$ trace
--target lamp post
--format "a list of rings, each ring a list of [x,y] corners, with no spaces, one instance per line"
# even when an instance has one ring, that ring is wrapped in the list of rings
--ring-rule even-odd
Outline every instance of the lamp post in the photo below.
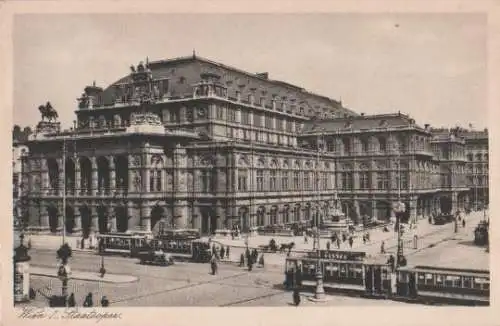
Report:
[[[317,198],[316,221],[315,245],[317,250],[316,275],[315,273],[316,285],[314,297],[309,299],[316,302],[322,302],[327,300],[327,299],[323,285],[323,277],[321,269],[320,240],[319,217],[319,170],[320,142],[320,135],[322,138],[323,133],[317,135],[317,152],[316,159],[315,178]]]
[[[404,266],[404,250],[402,240],[402,236],[401,219],[402,215],[406,210],[405,204],[401,200],[401,169],[400,167],[401,163],[400,154],[400,150],[401,149],[397,148],[397,159],[398,175],[397,179],[398,185],[398,200],[394,207],[394,212],[396,217],[396,221],[395,230],[397,233],[397,252],[396,267]]]

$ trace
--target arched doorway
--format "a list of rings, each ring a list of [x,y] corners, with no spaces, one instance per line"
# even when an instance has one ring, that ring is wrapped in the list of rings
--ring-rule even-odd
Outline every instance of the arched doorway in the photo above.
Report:
[[[215,212],[213,208],[209,207],[203,207],[200,209],[201,217],[201,233],[204,234],[213,234],[217,228],[217,220]]]
[[[264,226],[265,224],[265,215],[266,211],[264,206],[260,206],[257,211],[256,218],[257,218],[256,225],[257,226]]]
[[[91,217],[90,210],[87,206],[83,206],[80,208],[81,222],[82,230],[82,234],[84,238],[88,238],[89,234],[90,234],[91,222]]]
[[[372,218],[372,213],[373,211],[371,206],[372,206],[370,201],[359,201],[359,205],[361,222],[362,222],[364,226],[368,225],[371,221],[373,217]]]
[[[57,208],[53,206],[49,206],[48,208],[47,206],[47,210],[49,218],[49,224],[50,232],[55,233],[57,232],[58,226],[58,210]]]
[[[71,158],[67,158],[65,164],[65,177],[66,189],[66,193],[71,193],[72,195],[75,191],[75,166],[74,162]]]
[[[239,210],[238,217],[239,215],[239,224],[242,232],[248,232],[249,230],[250,224],[249,226],[248,209],[247,207],[241,207]]]
[[[163,208],[157,205],[154,207],[151,212],[150,220],[151,226],[151,230],[152,228],[153,230],[157,223],[165,217],[165,212]]]
[[[59,167],[57,161],[54,159],[48,159],[47,162],[49,179],[49,183],[51,190],[56,191],[59,189]]]
[[[92,165],[90,159],[86,157],[81,157],[79,161],[80,165],[80,190],[81,194],[88,194],[91,192],[92,182]]]
[[[75,226],[75,219],[74,208],[70,206],[66,206],[65,224],[66,232],[70,234],[73,233],[73,230]]]
[[[126,232],[128,229],[128,218],[127,209],[123,206],[118,206],[116,207],[115,207],[116,227],[118,232]]]
[[[106,207],[101,206],[97,208],[98,222],[99,233],[102,234],[107,233],[108,231],[108,220],[107,207]]]
[[[107,193],[109,192],[109,182],[110,180],[109,175],[110,173],[109,162],[107,158],[102,156],[97,159],[98,179],[98,191],[102,193],[102,192]]]
[[[452,201],[450,197],[446,196],[442,196],[441,198],[440,196],[440,209],[442,214],[450,214],[452,211]]]
[[[116,184],[116,188],[118,191],[122,191],[127,192],[128,190],[128,177],[129,173],[128,164],[128,157],[126,156],[116,156],[115,158],[115,162]]]

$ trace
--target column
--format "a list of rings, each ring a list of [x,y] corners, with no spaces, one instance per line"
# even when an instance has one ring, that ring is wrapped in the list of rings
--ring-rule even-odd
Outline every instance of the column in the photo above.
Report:
[[[113,206],[109,206],[106,208],[107,222],[107,232],[116,232],[116,218],[115,211]]]
[[[114,161],[114,157],[113,156],[109,156],[111,157],[108,157],[110,171],[109,180],[109,191],[112,193],[114,193],[116,189],[116,174]]]
[[[41,159],[41,194],[46,196],[50,187],[49,182],[48,167],[47,163],[47,159]],[[47,226],[48,228],[48,223]]]
[[[80,195],[81,193],[81,173],[79,161],[77,158],[75,161],[75,195]]]
[[[409,218],[411,223],[416,223],[417,219],[417,201],[418,199],[414,197],[413,196],[410,200],[409,205],[410,205],[409,210],[410,216]]]
[[[378,202],[374,199],[373,198],[371,202],[372,214],[372,219],[374,220],[378,220],[377,203]]]
[[[66,179],[65,181],[64,166],[65,162],[61,159],[57,159],[57,161],[59,169],[58,188],[57,192],[56,193],[60,196],[64,195],[63,194],[63,190],[65,185]]]
[[[450,213],[454,214],[458,209],[458,196],[457,192],[452,192],[452,212]]]
[[[49,221],[49,217],[47,207],[42,204],[40,208],[40,226],[42,230],[47,230],[50,228]]]
[[[224,227],[225,215],[225,211],[223,207],[221,202],[220,201],[216,207],[217,225],[217,229],[223,229]]]
[[[136,222],[134,218],[133,218],[135,211],[134,203],[131,201],[130,200],[127,204],[127,217],[129,222],[128,223],[128,230],[131,229],[137,225],[133,224]]]
[[[58,232],[63,231],[64,227],[64,216],[65,212],[62,212],[62,208],[60,207],[59,206],[57,213],[57,218],[58,222],[57,229]]]
[[[82,230],[81,221],[81,216],[80,212],[79,207],[75,207],[74,210],[74,223],[73,234],[80,234]]]
[[[98,169],[95,156],[90,158],[91,162],[92,171],[91,174],[91,193],[94,197],[97,193],[98,189]]]
[[[151,230],[151,222],[150,218],[151,214],[151,208],[148,204],[144,203],[142,203],[141,210],[141,226],[143,230],[143,231],[150,232]]]
[[[88,208],[90,209],[90,214],[91,222],[90,231],[95,233],[99,232],[99,224],[97,211],[97,207],[92,206]]]

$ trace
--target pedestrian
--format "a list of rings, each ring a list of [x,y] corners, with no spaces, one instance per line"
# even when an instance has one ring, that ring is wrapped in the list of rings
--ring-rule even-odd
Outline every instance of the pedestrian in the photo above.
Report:
[[[85,238],[83,237],[82,236],[81,244],[81,248],[82,250],[85,249],[85,245],[84,247],[85,242]]]
[[[364,233],[362,238],[363,240],[363,244],[366,244],[366,236]],[[352,248],[352,245],[351,246]]]
[[[300,293],[298,289],[296,287],[293,292],[293,302],[295,306],[299,306],[299,305],[301,301],[300,297]]]
[[[241,253],[240,258],[240,262],[239,266],[242,267],[245,265],[245,257],[243,253]]]
[[[370,234],[368,231],[366,234],[366,238],[367,242],[370,242]]]
[[[221,259],[224,259],[225,255],[225,250],[224,246],[221,246],[220,251],[220,255]]]
[[[342,242],[345,242],[347,240],[347,236],[344,232],[342,235]]]
[[[351,235],[349,238],[349,243],[351,249],[353,245],[353,238]]]
[[[93,307],[93,301],[92,294],[90,291],[85,298],[83,305],[83,307]]]
[[[391,256],[389,257],[387,262],[391,267],[391,271],[394,272],[395,268],[395,260],[393,255],[389,255]]]
[[[386,242],[382,241],[381,246],[381,254],[385,254],[385,243]]]
[[[331,247],[330,241],[327,241],[326,246],[327,251],[330,251],[330,247]]]
[[[248,266],[248,271],[252,271],[253,265],[253,261],[249,261]]]
[[[109,301],[106,296],[103,296],[101,300],[101,306],[104,307],[108,307],[109,305]]]
[[[432,216],[429,216],[428,219],[428,223],[431,224],[432,224]]]
[[[462,221],[462,225],[464,229],[466,226],[466,222],[464,218]]]
[[[213,256],[211,260],[211,269],[212,275],[216,275],[217,273],[217,263],[215,257]]]
[[[245,256],[247,263],[247,265],[249,265],[251,261],[251,254],[249,248],[247,247],[246,249]]]
[[[304,243],[307,244],[308,242],[308,238],[306,233],[304,231]]]
[[[262,267],[264,267],[264,255],[263,253],[260,257],[259,261],[259,265]]]
[[[74,294],[75,293],[71,293],[68,299],[68,307],[75,307],[76,305]]]
[[[339,250],[340,248],[340,238],[337,238],[337,246]]]
[[[226,251],[226,256],[229,261],[230,255],[230,247],[228,244]]]

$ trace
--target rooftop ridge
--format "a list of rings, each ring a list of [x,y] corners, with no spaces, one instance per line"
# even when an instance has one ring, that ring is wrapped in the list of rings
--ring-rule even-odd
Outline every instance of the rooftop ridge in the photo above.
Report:
[[[290,89],[297,91],[320,98],[341,105],[341,101],[322,95],[309,91],[302,87],[283,81],[270,79],[265,77],[258,73],[251,73],[247,71],[202,57],[197,55],[195,56],[184,56],[170,59],[166,59],[151,61],[148,64],[149,67],[157,65],[176,63],[182,61],[195,61],[197,60],[203,62],[225,69],[230,70],[246,75],[246,76],[254,78]],[[347,110],[351,113],[357,115],[357,113],[348,108],[343,107],[341,108]]]

